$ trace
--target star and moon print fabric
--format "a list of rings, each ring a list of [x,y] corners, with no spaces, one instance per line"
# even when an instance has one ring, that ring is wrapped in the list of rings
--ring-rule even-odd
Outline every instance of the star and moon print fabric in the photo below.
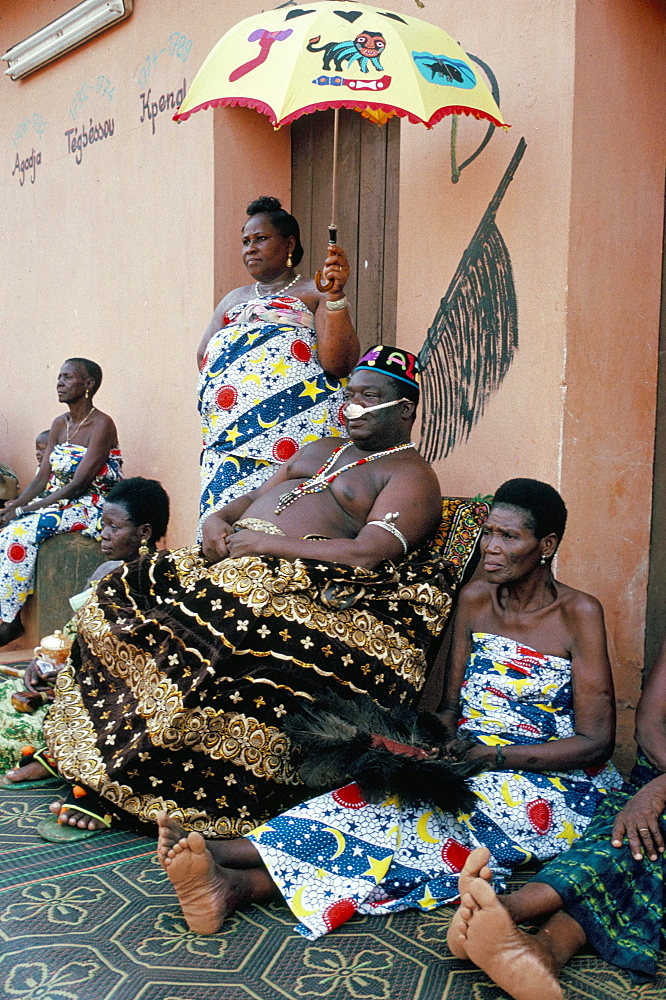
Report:
[[[340,410],[344,402],[342,389],[347,380],[339,380],[324,373],[317,360],[314,316],[300,299],[289,295],[255,297],[233,307],[225,314],[223,328],[212,337],[208,345],[198,383],[199,410],[202,418],[203,450],[201,460],[201,519],[260,485],[301,447],[322,437],[343,435],[344,426]]]
[[[478,803],[471,813],[454,816],[424,802],[416,807],[403,807],[393,796],[380,805],[367,803],[356,783],[319,796],[267,821],[249,835],[298,922],[296,930],[311,941],[340,925],[356,913],[385,915],[409,908],[429,910],[458,899],[458,875],[470,851],[484,844],[491,852],[490,864],[496,889],[503,890],[507,874],[529,860],[546,860],[562,852],[581,836],[606,792],[623,785],[621,777],[612,765],[568,772],[486,771],[469,780]],[[462,716],[459,726],[486,745],[533,744],[574,735],[570,660],[540,653],[504,636],[476,633],[461,692]]]
[[[33,590],[35,565],[40,544],[57,533],[79,531],[94,538],[100,538],[100,517],[105,495],[122,477],[122,462],[120,449],[113,449],[86,494],[74,500],[66,500],[14,519],[0,531],[0,619],[7,622],[13,620]],[[87,449],[76,444],[64,443],[55,445],[50,456],[50,475],[45,492],[35,500],[42,499],[70,482]]]

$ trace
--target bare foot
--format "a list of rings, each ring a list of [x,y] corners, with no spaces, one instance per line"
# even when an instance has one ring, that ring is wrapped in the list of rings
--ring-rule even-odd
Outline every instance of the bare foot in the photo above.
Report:
[[[214,861],[221,867],[239,869],[265,868],[261,856],[253,844],[245,838],[230,840],[206,840],[206,846]],[[158,814],[158,825],[159,829],[157,849],[157,855],[160,864],[165,867],[165,858],[171,848],[179,841],[187,838],[188,832],[164,811]]]
[[[562,1000],[563,994],[558,980],[559,970],[553,955],[539,938],[526,934],[518,928],[490,885],[479,877],[468,886],[469,894],[476,905],[469,917],[466,930],[465,947],[467,957],[486,973],[496,984],[516,1000]]]
[[[166,871],[166,865],[165,863],[168,852],[182,839],[187,839],[187,831],[172,819],[165,811],[158,813],[158,828],[157,857],[160,864]]]
[[[466,947],[466,942],[469,923],[474,912],[478,907],[469,893],[465,893],[462,897],[447,932],[447,944],[454,957],[461,959],[468,959]]]
[[[212,934],[219,930],[227,916],[234,912],[243,903],[252,901],[252,895],[244,884],[249,875],[235,871],[227,871],[216,864],[202,836],[192,831],[187,837],[180,840],[169,850],[164,859],[165,870],[177,893],[183,914],[190,930],[202,934]]]
[[[23,766],[7,771],[5,776],[10,781],[18,784],[24,781],[30,781],[39,780],[53,776],[42,764],[37,761],[33,761]]]
[[[469,906],[463,908],[462,903],[463,896],[467,893],[473,881],[479,877],[489,882],[493,875],[487,864],[490,857],[490,851],[485,847],[479,847],[472,851],[468,857],[460,873],[458,885],[461,903],[453,917],[447,933],[447,943],[450,950],[456,958],[463,959],[468,958],[465,945],[468,918],[472,915]],[[472,907],[474,901],[470,898]]]
[[[109,827],[100,820],[79,811],[71,807],[63,810],[63,803],[61,799],[57,799],[49,805],[49,810],[58,817],[58,823],[61,825],[75,826],[81,829],[94,830],[105,830]]]

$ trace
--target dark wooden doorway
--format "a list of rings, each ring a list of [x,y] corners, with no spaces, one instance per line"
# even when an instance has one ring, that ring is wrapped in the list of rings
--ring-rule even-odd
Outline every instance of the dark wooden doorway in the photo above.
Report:
[[[376,126],[354,111],[341,109],[339,127],[338,190],[338,237],[350,260],[351,276],[345,289],[363,351],[376,343],[396,344],[398,205],[399,177],[399,119],[395,118],[383,126]],[[292,211],[299,221],[305,254],[300,270],[311,275],[323,264],[328,234],[331,199],[331,166],[333,139],[333,111],[305,115],[292,124]]]

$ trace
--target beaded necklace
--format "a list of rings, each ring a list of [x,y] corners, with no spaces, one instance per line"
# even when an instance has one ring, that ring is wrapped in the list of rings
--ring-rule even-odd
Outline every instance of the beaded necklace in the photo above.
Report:
[[[255,282],[255,294],[257,298],[266,298],[281,295],[288,289],[294,285],[301,277],[300,272],[286,285],[277,291],[272,291],[262,294],[259,291],[259,282]]]
[[[377,452],[343,466],[332,473],[328,474],[338,457],[355,443],[351,441],[346,444],[335,449],[327,461],[318,471],[315,475],[281,496],[275,510],[276,515],[280,514],[285,508],[302,496],[320,492],[327,488],[340,475],[350,469],[400,451],[415,447],[412,442]]]

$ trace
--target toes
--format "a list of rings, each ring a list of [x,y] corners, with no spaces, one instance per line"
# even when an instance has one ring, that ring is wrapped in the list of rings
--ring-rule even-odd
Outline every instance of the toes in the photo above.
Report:
[[[198,832],[191,832],[188,836],[185,842],[186,844],[193,853],[200,855],[205,854],[207,850],[206,843],[203,837]]]
[[[467,858],[463,867],[462,872],[466,875],[472,875],[476,876],[480,871],[482,867],[486,866],[490,858],[490,850],[486,847],[482,846],[474,849]]]
[[[495,892],[487,882],[480,878],[476,878],[469,884],[467,895],[472,899],[475,909],[497,903],[497,896]]]
[[[479,905],[476,899],[468,891],[462,895],[460,905],[463,910],[468,913],[467,920],[470,920],[474,913],[479,909]]]

